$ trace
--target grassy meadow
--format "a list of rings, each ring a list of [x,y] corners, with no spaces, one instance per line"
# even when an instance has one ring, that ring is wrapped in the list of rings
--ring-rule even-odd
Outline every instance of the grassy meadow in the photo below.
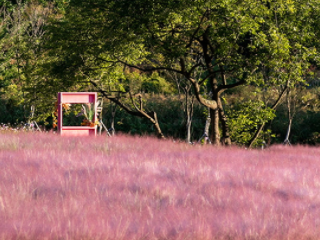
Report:
[[[320,239],[320,148],[303,146],[288,147],[280,146],[272,146],[264,150],[249,150],[237,148],[220,148],[211,146],[191,145],[147,137],[117,136],[110,138],[103,136],[87,138],[61,137],[52,133],[0,133],[0,239],[182,239]]]

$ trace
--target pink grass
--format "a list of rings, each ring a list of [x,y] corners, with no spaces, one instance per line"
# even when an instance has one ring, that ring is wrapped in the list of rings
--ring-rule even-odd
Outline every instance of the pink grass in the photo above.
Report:
[[[0,134],[0,239],[320,239],[320,149],[313,147],[289,147],[275,146],[263,151],[232,148],[227,149],[208,146],[194,146],[159,140],[147,137],[142,138],[125,136],[89,138],[66,138],[47,133],[27,134]]]

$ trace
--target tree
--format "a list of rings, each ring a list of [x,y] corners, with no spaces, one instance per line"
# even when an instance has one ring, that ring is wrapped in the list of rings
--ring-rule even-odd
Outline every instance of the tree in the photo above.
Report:
[[[268,0],[261,1],[249,0],[240,1],[230,0],[183,0],[179,1],[167,0],[119,0],[115,1],[111,0],[79,1],[71,0],[64,17],[55,22],[54,38],[59,46],[59,53],[63,52],[63,56],[59,56],[58,63],[64,62],[59,69],[64,70],[74,75],[80,71],[91,72],[98,68],[106,68],[119,64],[138,69],[145,72],[165,70],[183,75],[193,86],[195,96],[199,102],[210,109],[211,117],[211,141],[215,144],[220,144],[220,125],[225,143],[230,144],[227,121],[221,101],[221,97],[224,92],[241,85],[250,85],[265,86],[274,84],[285,85],[304,81],[303,77],[307,70],[310,62],[317,54],[316,47],[318,43],[317,37],[319,33],[316,25],[319,20],[319,5],[316,0],[287,0],[279,2]],[[205,73],[200,79],[193,78],[196,71]],[[211,93],[211,99],[206,99],[204,93],[206,87]]]
[[[4,83],[2,86],[5,93],[3,98],[9,101],[15,99],[16,104],[9,104],[17,108],[23,106],[24,112],[22,120],[26,122],[29,117],[30,108],[35,105],[40,108],[44,109],[48,108],[44,101],[42,101],[46,93],[42,93],[40,88],[34,88],[39,78],[39,65],[43,57],[41,49],[41,42],[44,35],[44,27],[49,14],[51,13],[52,4],[41,4],[37,1],[24,1],[20,0],[13,4],[7,2],[3,5],[2,14],[3,20],[0,29],[2,33],[0,39],[0,47],[1,51],[0,58],[0,78]],[[48,114],[45,110],[43,114]]]

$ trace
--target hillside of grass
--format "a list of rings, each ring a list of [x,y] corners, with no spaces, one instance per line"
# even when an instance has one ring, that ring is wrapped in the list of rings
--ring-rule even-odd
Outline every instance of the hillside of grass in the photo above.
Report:
[[[149,137],[135,137],[123,135],[112,137],[101,136],[90,138],[61,137],[51,133],[1,133],[0,141],[0,239],[320,239],[320,197],[319,193],[320,181],[320,149],[315,147],[299,146],[291,147],[273,146],[264,150],[248,150],[241,148],[219,148],[208,145],[190,145],[169,140],[160,140]]]

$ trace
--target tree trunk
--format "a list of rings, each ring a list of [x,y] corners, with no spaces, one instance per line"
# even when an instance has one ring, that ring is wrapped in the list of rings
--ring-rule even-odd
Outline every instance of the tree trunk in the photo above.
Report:
[[[149,112],[148,115],[154,119],[149,119],[154,125],[157,133],[157,137],[161,139],[164,139],[165,137],[162,132],[159,124],[158,121],[156,112]]]
[[[216,107],[210,109],[211,121],[211,132],[210,137],[212,144],[219,146],[221,144],[220,140],[221,140],[219,124],[220,120],[219,111],[219,101],[220,97],[218,89],[218,83],[216,78],[214,77],[212,77],[210,81],[211,81],[212,87],[212,91],[211,89],[212,95],[212,101],[213,99],[216,103]]]
[[[204,144],[210,143],[211,145],[211,142],[209,138],[209,132],[211,121],[210,110],[208,107],[208,114],[205,125],[204,132],[200,139],[199,138],[198,143],[202,143],[201,142],[204,138]]]
[[[191,99],[189,100],[189,93],[190,89],[185,89],[185,95],[186,93],[185,102],[186,123],[186,142],[189,143],[191,142],[191,131],[192,121],[193,113],[194,101],[194,97],[192,96],[190,97]]]
[[[291,109],[290,94],[290,89],[287,93],[287,102],[288,114],[288,118],[289,122],[286,135],[285,139],[283,143],[285,145],[290,145],[289,137],[290,135],[292,125],[293,117],[291,113]]]
[[[115,134],[115,117],[117,105],[115,104],[114,108],[112,105],[112,102],[111,104],[111,114],[110,127],[111,135],[114,136]]]
[[[219,146],[220,144],[220,137],[219,120],[219,110],[218,108],[214,110],[212,109],[210,109],[211,122],[211,126],[210,139],[212,143],[213,144]]]
[[[191,142],[191,125],[192,121],[190,116],[188,112],[187,114],[187,118],[186,127],[186,134],[187,132],[186,137],[186,142],[189,143]]]
[[[252,148],[253,145],[256,140],[260,134],[265,125],[265,123],[264,123],[262,124],[261,124],[255,133],[253,137],[250,141],[248,145],[248,148]]]
[[[231,140],[230,136],[229,127],[227,123],[227,118],[224,112],[222,102],[221,104],[221,100],[219,97],[218,102],[219,112],[219,116],[222,128],[222,144],[225,145],[230,146],[231,144]]]
[[[292,117],[291,119],[290,117],[289,122],[286,135],[285,139],[283,143],[285,145],[291,145],[289,139],[291,129],[292,123]]]

